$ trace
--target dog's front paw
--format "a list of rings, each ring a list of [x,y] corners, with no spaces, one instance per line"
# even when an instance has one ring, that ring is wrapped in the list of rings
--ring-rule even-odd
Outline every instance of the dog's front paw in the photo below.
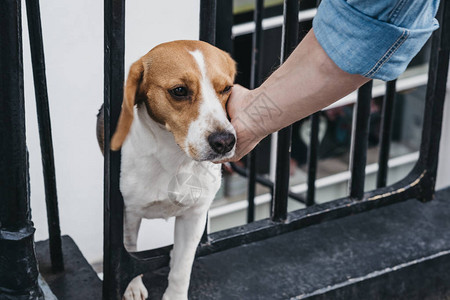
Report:
[[[142,281],[142,275],[139,275],[132,280],[127,287],[122,299],[123,300],[143,300],[147,299],[148,295],[147,288],[146,290],[145,286]]]
[[[168,288],[165,292],[162,298],[162,300],[188,300],[187,294],[185,293],[178,293],[173,291]]]

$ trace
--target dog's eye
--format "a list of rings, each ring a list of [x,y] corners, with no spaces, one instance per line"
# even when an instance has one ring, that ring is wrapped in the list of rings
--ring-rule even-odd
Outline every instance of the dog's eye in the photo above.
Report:
[[[220,93],[225,94],[226,94],[230,92],[232,87],[233,86],[226,86],[222,92]]]
[[[176,98],[187,98],[189,95],[188,89],[187,88],[183,86],[178,86],[180,87],[176,87],[170,90],[169,91],[170,94]]]

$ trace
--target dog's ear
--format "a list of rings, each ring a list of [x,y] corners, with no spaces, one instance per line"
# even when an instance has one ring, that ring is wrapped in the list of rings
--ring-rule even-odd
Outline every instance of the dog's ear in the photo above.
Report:
[[[115,151],[119,150],[123,143],[130,129],[133,120],[134,110],[134,106],[136,103],[136,95],[139,89],[139,87],[142,81],[144,69],[142,61],[138,60],[131,66],[124,90],[123,101],[121,111],[115,133],[113,134],[110,145],[111,150]]]

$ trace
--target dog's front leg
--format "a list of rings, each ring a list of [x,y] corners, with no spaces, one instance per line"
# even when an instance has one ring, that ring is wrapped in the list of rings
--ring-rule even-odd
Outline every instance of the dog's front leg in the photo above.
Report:
[[[130,252],[137,252],[137,243],[138,233],[141,222],[141,217],[132,211],[125,209],[124,212],[124,234],[123,239],[125,248]],[[122,299],[125,300],[140,300],[147,299],[148,295],[147,289],[145,287],[142,280],[142,274],[134,278],[128,285]]]
[[[185,215],[177,217],[175,223],[175,230],[174,247],[171,254],[171,269],[168,278],[168,286],[163,296],[163,300],[188,300],[188,291],[192,266],[198,244],[199,244],[206,222],[206,217],[207,209],[205,208],[200,211],[188,212]]]
[[[137,242],[138,234],[142,218],[132,211],[125,209],[124,212],[124,221],[123,225],[124,229],[124,234],[123,238],[124,242],[124,245],[128,252],[136,252],[137,250]]]

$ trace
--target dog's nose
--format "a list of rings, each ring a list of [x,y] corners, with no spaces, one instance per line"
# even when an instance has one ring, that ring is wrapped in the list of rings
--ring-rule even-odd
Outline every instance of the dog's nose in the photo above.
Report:
[[[208,140],[209,144],[214,151],[219,154],[225,154],[232,150],[235,144],[236,139],[235,138],[234,134],[227,132],[221,131],[223,132],[215,132],[211,134],[208,136]]]

